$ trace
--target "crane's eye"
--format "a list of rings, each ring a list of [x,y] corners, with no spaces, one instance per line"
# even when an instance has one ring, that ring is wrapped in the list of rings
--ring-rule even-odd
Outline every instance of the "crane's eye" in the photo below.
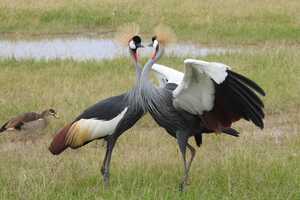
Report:
[[[136,46],[133,40],[132,39],[129,43],[129,48],[134,50],[135,48],[136,50]]]

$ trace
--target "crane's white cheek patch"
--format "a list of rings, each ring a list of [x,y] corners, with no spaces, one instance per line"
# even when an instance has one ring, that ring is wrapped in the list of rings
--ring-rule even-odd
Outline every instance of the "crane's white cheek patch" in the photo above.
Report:
[[[92,140],[98,138],[104,137],[113,134],[118,124],[121,120],[125,114],[128,108],[126,107],[121,113],[114,118],[110,120],[105,121],[107,120],[87,119],[82,119],[74,123],[71,127],[66,138],[66,144],[72,148],[76,148],[81,146],[87,142]]]

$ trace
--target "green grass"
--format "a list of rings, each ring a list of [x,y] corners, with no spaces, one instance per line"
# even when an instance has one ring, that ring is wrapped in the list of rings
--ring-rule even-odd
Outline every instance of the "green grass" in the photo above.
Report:
[[[123,58],[110,61],[96,61],[77,62],[70,60],[38,61],[28,60],[23,61],[11,60],[0,60],[0,85],[1,89],[0,104],[0,121],[3,122],[10,117],[25,111],[38,111],[51,106],[57,110],[61,118],[53,121],[53,124],[32,142],[24,143],[21,135],[0,135],[0,199],[279,199],[300,199],[300,171],[299,104],[300,70],[298,70],[300,58],[297,48],[281,46],[275,49],[271,47],[255,48],[231,54],[201,58],[222,62],[232,66],[234,70],[250,77],[261,85],[268,93],[264,99],[267,113],[266,126],[262,132],[247,122],[239,122],[234,125],[243,134],[239,139],[226,136],[207,135],[201,148],[199,149],[191,170],[191,184],[185,193],[178,193],[178,184],[182,174],[182,165],[176,142],[161,129],[147,116],[120,138],[113,155],[111,173],[111,187],[105,191],[100,174],[100,168],[105,150],[101,141],[94,142],[74,151],[68,150],[59,156],[52,156],[47,149],[54,132],[78,115],[83,109],[101,99],[118,94],[130,88],[134,81],[134,70],[129,60]],[[160,63],[183,70],[182,59],[165,57]]]
[[[294,138],[284,138],[281,144],[276,144],[270,135],[256,139],[257,134],[251,134],[238,140],[226,137],[207,136],[205,145],[199,150],[191,172],[191,184],[188,188],[187,192],[182,194],[177,191],[177,184],[182,173],[179,153],[176,150],[176,143],[158,129],[151,130],[150,134],[144,134],[142,129],[136,129],[122,138],[117,147],[112,161],[111,188],[104,190],[99,170],[100,166],[99,160],[103,157],[104,148],[95,148],[96,145],[89,145],[80,150],[66,152],[59,157],[52,157],[43,146],[47,143],[38,143],[34,148],[31,144],[23,145],[21,143],[11,144],[11,151],[1,152],[1,165],[0,190],[2,199],[130,199],[244,199],[298,199],[300,194],[299,169],[300,160],[299,155],[299,137],[295,142]],[[161,142],[152,138],[161,133]],[[136,138],[144,140],[140,143],[136,142]],[[156,159],[153,164],[151,154]],[[133,158],[128,158],[128,154]]]
[[[280,0],[269,1],[265,0],[244,1],[240,0],[219,1],[217,0],[210,1],[204,0],[198,1],[188,0],[183,2],[178,0],[154,1],[138,0],[118,1],[114,0],[110,1],[106,0],[99,1],[95,0],[82,1],[70,0],[59,1],[55,0],[43,0],[38,2],[31,0],[2,0],[0,3],[0,32],[5,33],[12,33],[18,36],[20,31],[21,35],[40,34],[67,33],[90,32],[115,31],[121,24],[135,22],[141,25],[143,32],[150,34],[156,25],[162,23],[169,25],[174,29],[180,40],[190,40],[203,43],[216,44],[258,44],[267,42],[278,43],[286,42],[289,43],[300,43],[300,4],[298,0],[292,0],[288,1]]]

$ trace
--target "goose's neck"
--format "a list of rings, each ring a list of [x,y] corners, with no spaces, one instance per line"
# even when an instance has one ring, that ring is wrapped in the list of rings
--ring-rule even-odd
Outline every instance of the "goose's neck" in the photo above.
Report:
[[[40,117],[45,117],[47,114],[47,110],[43,111],[42,111],[40,115],[42,116]]]

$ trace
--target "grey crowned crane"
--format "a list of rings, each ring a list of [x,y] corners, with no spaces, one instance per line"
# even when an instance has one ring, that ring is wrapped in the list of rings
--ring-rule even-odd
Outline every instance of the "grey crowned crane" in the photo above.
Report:
[[[115,144],[119,136],[134,125],[144,114],[144,111],[136,99],[137,90],[139,81],[137,81],[137,85],[130,90],[129,92],[100,101],[84,111],[70,123],[65,126],[60,130],[57,133],[49,147],[50,152],[55,155],[62,153],[68,147],[75,149],[80,147],[94,140],[103,138],[107,143],[106,152],[101,170],[104,180],[104,184],[108,186],[109,180],[109,171],[112,152]],[[142,47],[141,39],[138,35],[134,35],[128,42],[129,51],[136,69],[137,80],[139,80],[141,72],[141,67],[138,62],[138,56],[137,52],[138,48]]]
[[[195,155],[195,150],[188,142],[189,137],[194,137],[198,146],[202,143],[202,134],[215,132],[218,133],[222,132],[234,135],[239,134],[233,129],[231,129],[231,124],[242,118],[252,122],[262,130],[264,126],[263,119],[264,118],[263,103],[256,93],[264,96],[265,92],[253,81],[231,70],[230,67],[221,63],[208,62],[199,60],[187,59],[184,61],[185,67],[185,72],[182,80],[178,86],[171,89],[167,87],[163,88],[158,88],[153,85],[149,79],[149,74],[153,65],[163,54],[167,39],[163,34],[161,38],[158,32],[152,39],[153,53],[151,58],[145,65],[141,75],[140,92],[141,101],[145,110],[149,112],[158,125],[162,127],[172,136],[176,138],[182,155],[184,167],[184,175],[180,184],[180,191],[184,189],[187,183],[190,167]],[[188,163],[186,157],[186,147],[191,151],[191,157]]]
[[[28,112],[24,113],[12,118],[5,123],[4,123],[0,129],[0,133],[6,131],[19,131],[30,132],[45,129],[49,123],[50,118],[53,117],[57,118],[58,116],[55,110],[53,109],[48,109],[46,110],[45,110],[40,113],[32,112]]]

